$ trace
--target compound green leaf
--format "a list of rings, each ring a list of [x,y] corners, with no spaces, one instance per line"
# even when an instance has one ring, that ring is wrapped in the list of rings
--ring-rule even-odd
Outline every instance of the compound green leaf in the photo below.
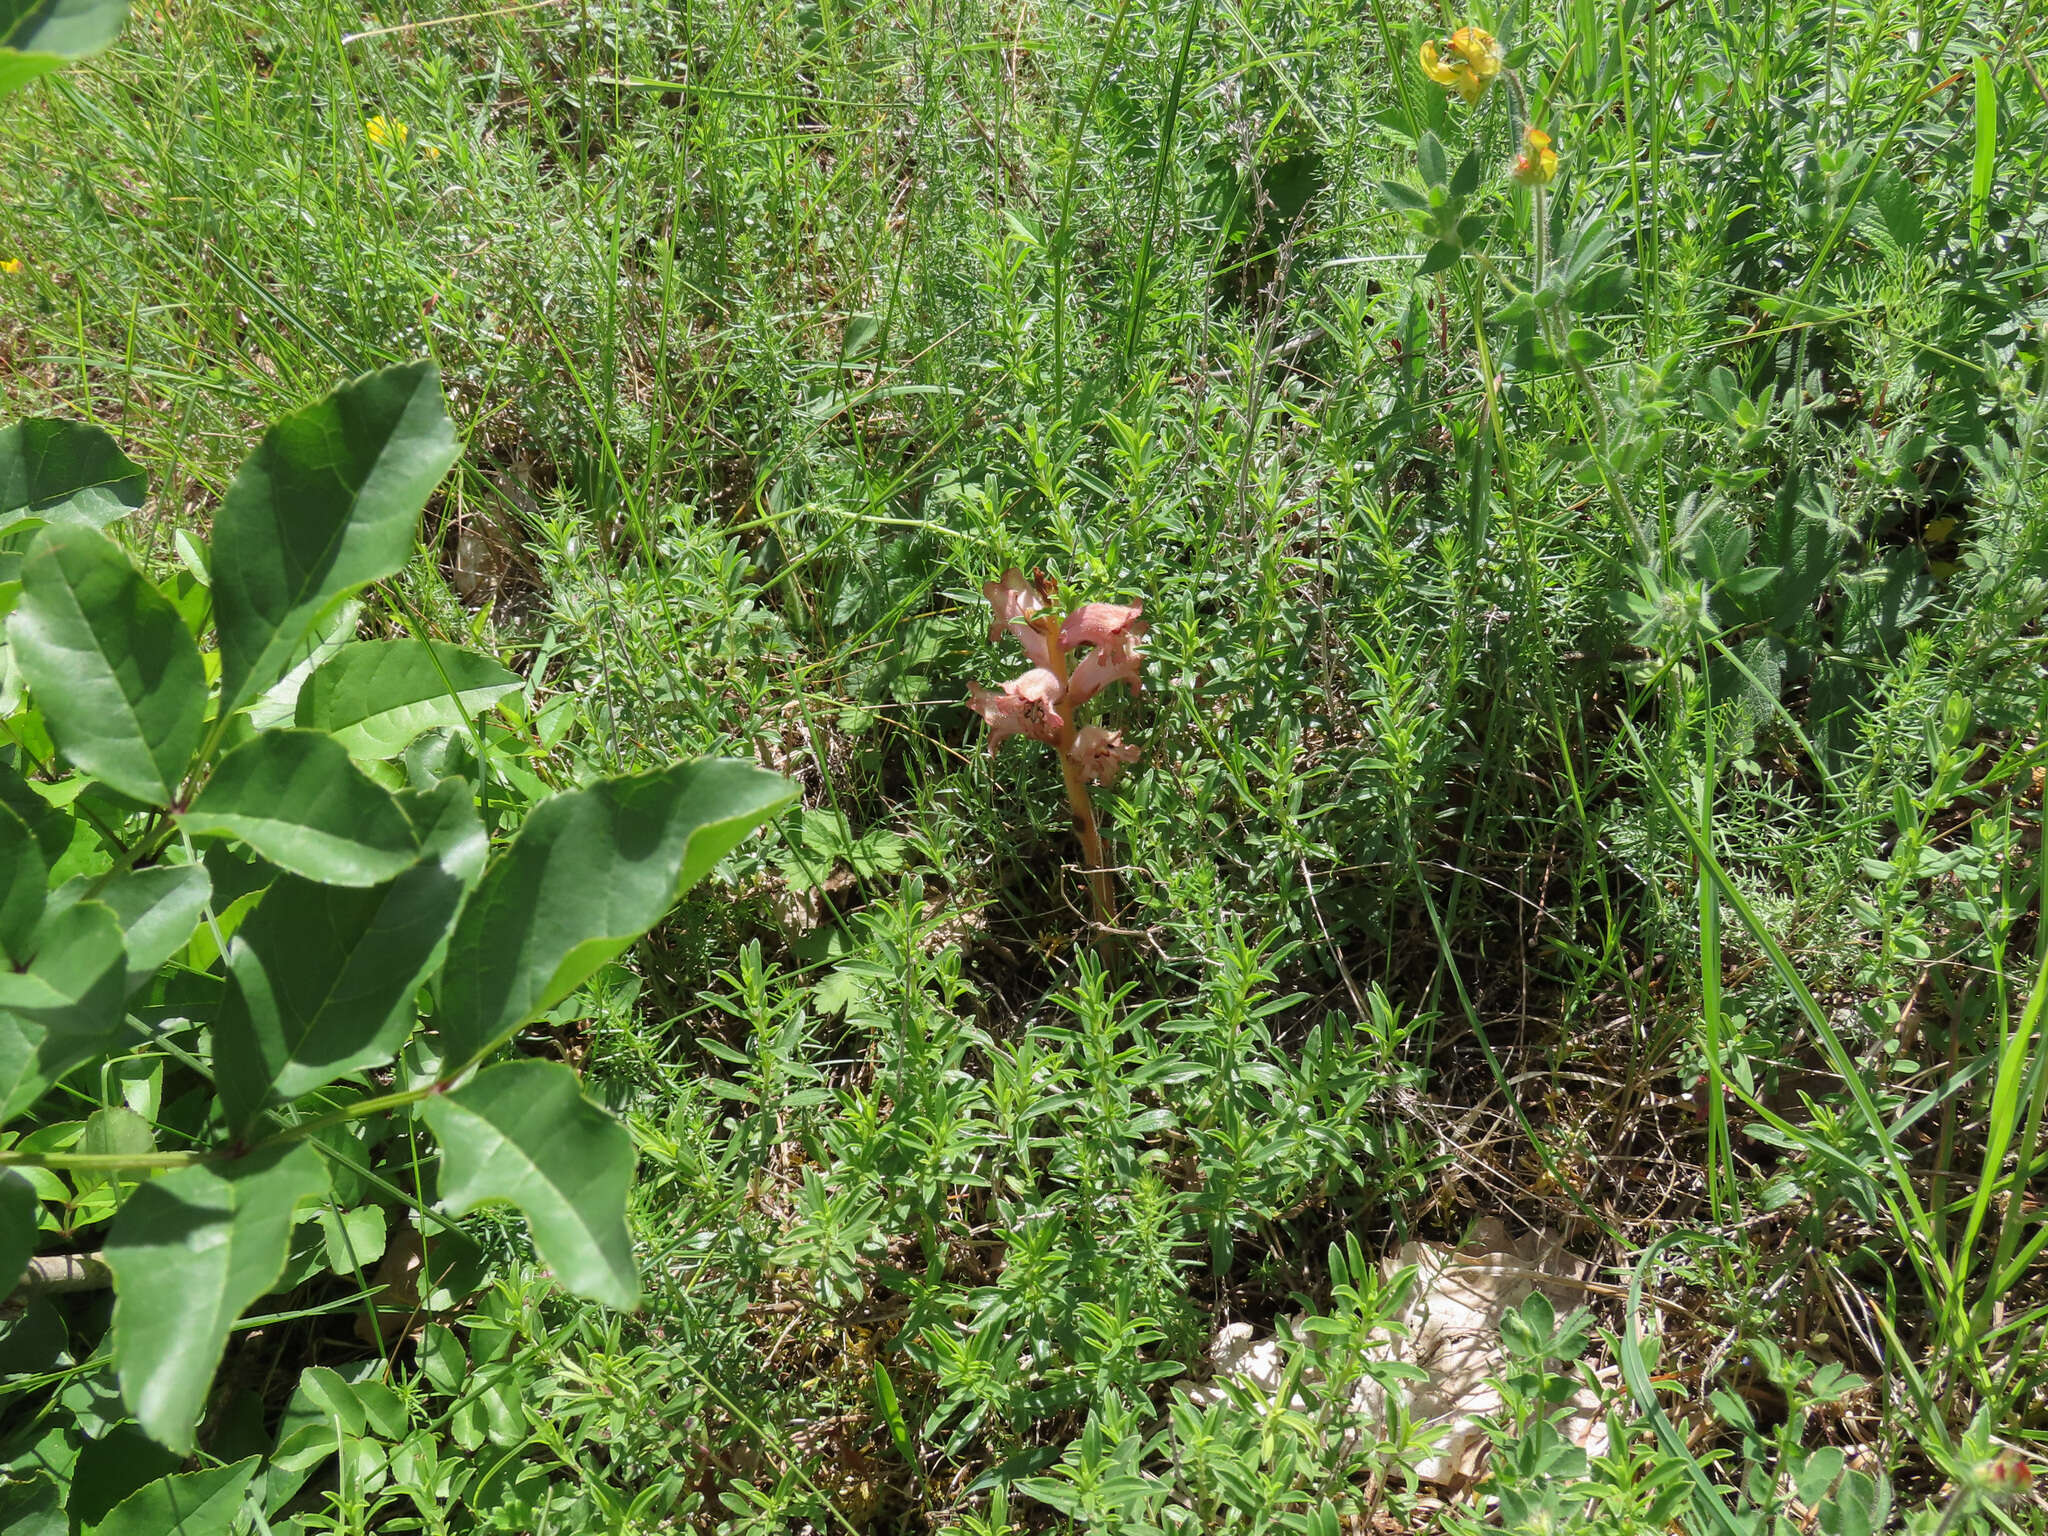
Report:
[[[295,1206],[327,1190],[325,1166],[309,1144],[263,1148],[231,1162],[180,1167],[138,1188],[118,1213],[104,1251],[117,1285],[113,1316],[113,1358],[125,1400],[148,1435],[175,1451],[188,1454],[212,1377],[234,1320],[276,1282],[284,1269]]]
[[[465,896],[482,871],[488,844],[466,783],[453,779],[414,801],[411,817],[419,826],[424,855],[395,879],[365,890],[318,884],[288,873],[271,886],[230,943],[229,966],[233,979],[214,1030],[216,1079],[231,1125],[244,1126],[265,1106],[290,1100],[349,1072],[390,1060],[414,1022],[414,992],[431,970]]]
[[[639,1289],[625,1213],[635,1156],[631,1136],[615,1118],[581,1095],[575,1073],[559,1063],[523,1059],[489,1068],[462,1088],[425,1100],[420,1109],[443,1148],[442,1206],[458,1215],[490,1200],[507,1200],[526,1214],[537,1252],[561,1284],[573,1292],[624,1310],[637,1304]]]
[[[294,730],[265,731],[225,756],[180,821],[189,833],[233,836],[284,870],[324,884],[371,887],[393,878],[419,858],[419,844],[414,828],[393,796],[361,771],[341,745],[322,733]]]
[[[34,1189],[17,1168],[0,1169],[0,1289],[11,1294],[25,1272],[37,1241],[39,1201]]]
[[[35,938],[36,954],[27,972],[0,971],[0,1124],[31,1106],[48,1087],[80,1064],[110,1048],[124,1028],[126,953],[114,912],[99,902],[83,901],[47,916]]]
[[[29,418],[0,430],[0,531],[30,520],[81,523],[100,528],[140,506],[146,490],[146,475],[102,429],[88,424],[48,418]],[[8,5],[20,0],[0,0],[0,17],[5,17]],[[6,23],[0,19],[0,38],[4,38]],[[7,65],[0,60],[0,75]]]
[[[322,612],[356,588],[397,573],[413,552],[421,509],[459,452],[434,364],[417,362],[365,375],[274,424],[237,474],[214,521],[211,573],[222,662],[223,709],[237,708],[280,675]]]
[[[10,808],[0,803],[0,953],[18,966],[26,964],[32,953],[32,935],[43,914],[47,896],[48,868],[34,831]]]
[[[200,742],[207,691],[204,669],[196,646],[175,609],[104,536],[89,528],[58,523],[38,534],[23,563],[21,600],[7,619],[8,638],[55,744],[69,761],[119,791],[151,805],[169,804]]]
[[[362,1435],[367,1427],[367,1416],[353,1387],[332,1367],[306,1367],[279,1426],[272,1464],[295,1472],[308,1471],[336,1449],[337,1434]]]
[[[443,969],[438,1025],[449,1063],[476,1060],[523,1023],[557,1002],[661,919],[680,895],[748,834],[794,797],[788,782],[742,761],[705,760],[607,781],[545,801],[530,815],[503,854],[493,863],[458,921]]]
[[[298,694],[296,724],[330,732],[357,758],[382,759],[398,756],[422,732],[436,726],[458,727],[521,686],[521,679],[489,657],[444,644],[406,639],[347,644],[315,671]]]
[[[259,1458],[252,1456],[232,1464],[189,1473],[174,1473],[145,1485],[116,1506],[99,1524],[91,1528],[87,1536],[229,1536],[240,1512],[247,1489],[258,1468]]]

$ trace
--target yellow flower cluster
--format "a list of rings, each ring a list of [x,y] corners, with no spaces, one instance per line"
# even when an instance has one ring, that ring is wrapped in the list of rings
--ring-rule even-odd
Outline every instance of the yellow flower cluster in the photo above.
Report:
[[[0,275],[14,276],[20,273],[22,269],[22,261],[17,258],[0,259]]]
[[[385,151],[395,151],[405,147],[409,139],[409,128],[404,122],[379,115],[366,120],[364,127],[365,137],[372,146]],[[439,159],[441,151],[438,146],[429,143],[419,146],[421,153],[429,160]]]
[[[1455,29],[1448,41],[1428,40],[1421,46],[1420,55],[1421,68],[1429,78],[1455,93],[1468,105],[1476,105],[1504,67],[1504,49],[1489,32],[1469,26]]]

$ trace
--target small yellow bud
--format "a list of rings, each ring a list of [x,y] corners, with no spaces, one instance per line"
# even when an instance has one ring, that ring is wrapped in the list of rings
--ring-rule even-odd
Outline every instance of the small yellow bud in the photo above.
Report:
[[[1547,184],[1555,178],[1558,168],[1558,158],[1549,135],[1540,129],[1530,127],[1524,133],[1523,148],[1514,165],[1513,174],[1516,180],[1526,185],[1538,186]]]

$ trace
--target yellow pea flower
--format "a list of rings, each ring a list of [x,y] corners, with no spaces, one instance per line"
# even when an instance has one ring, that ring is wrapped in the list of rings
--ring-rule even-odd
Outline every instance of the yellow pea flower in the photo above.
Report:
[[[405,145],[409,130],[404,122],[378,115],[367,120],[364,129],[366,137],[371,144],[381,149],[396,149]]]
[[[1558,169],[1558,158],[1549,135],[1540,129],[1530,127],[1525,130],[1522,150],[1513,167],[1513,175],[1518,182],[1533,186],[1545,185],[1554,180]]]
[[[1481,29],[1467,26],[1456,29],[1447,41],[1429,40],[1422,45],[1420,52],[1421,68],[1430,79],[1452,91],[1469,105],[1476,105],[1504,66],[1504,48],[1491,34]]]
[[[0,275],[12,276],[21,273],[23,262],[17,258],[0,259]]]

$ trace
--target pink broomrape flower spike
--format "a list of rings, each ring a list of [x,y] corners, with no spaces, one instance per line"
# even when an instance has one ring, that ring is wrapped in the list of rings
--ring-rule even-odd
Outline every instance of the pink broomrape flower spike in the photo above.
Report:
[[[1122,681],[1135,693],[1141,689],[1142,639],[1148,627],[1139,604],[1084,603],[1063,618],[1047,606],[1058,589],[1041,571],[1028,580],[1015,566],[982,588],[991,608],[990,641],[999,641],[1006,632],[1019,641],[1033,667],[995,691],[970,684],[969,705],[988,724],[991,754],[1012,735],[1027,735],[1055,747],[1085,861],[1095,922],[1106,929],[1116,918],[1113,890],[1088,784],[1108,785],[1143,753],[1123,742],[1120,733],[1092,725],[1077,728],[1075,709],[1111,683]],[[1091,649],[1070,671],[1068,651],[1080,645]]]

